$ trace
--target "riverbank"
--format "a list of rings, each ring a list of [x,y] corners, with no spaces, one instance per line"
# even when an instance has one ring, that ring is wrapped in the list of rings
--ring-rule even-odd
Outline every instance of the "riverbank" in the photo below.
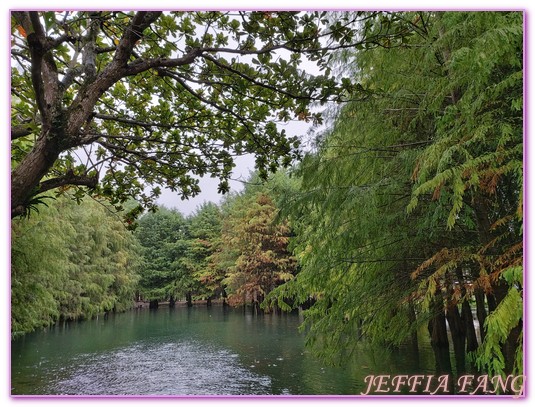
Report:
[[[150,301],[135,301],[134,308],[149,308],[150,304]],[[207,300],[196,300],[191,302],[193,306],[207,306]],[[175,307],[187,307],[188,305],[187,301],[175,301]],[[212,300],[210,305],[214,305],[219,306],[223,304],[223,300]],[[158,302],[158,307],[169,307],[169,301]]]

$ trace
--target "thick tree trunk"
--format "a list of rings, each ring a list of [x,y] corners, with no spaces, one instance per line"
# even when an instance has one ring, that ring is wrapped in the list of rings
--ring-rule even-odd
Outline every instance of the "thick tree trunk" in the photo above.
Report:
[[[211,297],[208,297],[206,301],[206,303],[207,307],[211,307],[212,304]]]
[[[439,294],[433,301],[432,307],[434,314],[428,324],[428,328],[431,340],[431,344],[435,357],[436,374],[452,374],[452,369],[449,351],[449,342],[447,332],[446,321],[442,304],[442,299]]]
[[[478,343],[474,324],[474,320],[472,312],[470,305],[468,301],[464,301],[462,305],[461,319],[463,320],[465,328],[466,334],[466,351],[471,352],[475,351],[478,347]]]
[[[192,307],[193,305],[192,300],[192,296],[191,292],[188,292],[186,295],[186,299],[187,305],[188,307]]]
[[[477,349],[478,345],[477,339],[475,331],[474,322],[472,313],[465,285],[466,281],[463,275],[462,269],[458,267],[455,272],[460,285],[461,294],[464,299],[461,306],[461,310],[460,317],[466,341],[466,352],[471,352]]]
[[[414,356],[414,368],[419,370],[420,365],[418,337],[417,327],[416,320],[416,311],[412,301],[409,303],[408,316],[411,326],[410,325],[411,333],[411,337],[410,344],[412,353]],[[359,339],[361,336],[363,332],[359,332]]]
[[[449,343],[447,335],[446,320],[443,312],[436,315],[429,321],[428,326],[429,334],[430,332],[431,344],[435,358],[435,371],[436,375],[443,375],[445,374],[452,378],[452,369],[449,351]],[[448,391],[440,392],[440,394],[444,394],[453,393],[453,380],[449,380],[449,387]]]
[[[449,342],[447,336],[447,330],[444,315],[437,315],[430,320],[428,327],[430,335],[432,348],[434,352],[435,358],[436,373],[438,374],[451,373],[451,363],[449,355]]]
[[[172,296],[170,296],[169,304],[169,308],[175,308],[175,305],[176,301],[174,297]]]
[[[261,311],[258,301],[253,301],[253,314],[256,315],[260,315]]]
[[[493,285],[493,290],[494,296],[496,300],[496,306],[505,298],[508,292],[509,288],[508,284],[503,280],[501,280],[495,285]]]
[[[261,306],[264,301],[265,297],[263,294],[259,294],[257,298],[258,308],[261,313],[264,313],[263,308]]]
[[[450,330],[454,348],[457,376],[466,372],[466,356],[465,352],[466,334],[465,326],[458,311],[457,305],[451,304],[446,311],[446,316]]]
[[[149,303],[149,309],[158,309],[159,305],[158,300],[151,300]]]
[[[269,312],[272,312],[277,315],[282,315],[282,310],[278,305],[277,303],[274,303],[271,308],[271,311]]]
[[[59,156],[59,149],[53,148],[47,140],[47,136],[41,136],[36,143],[34,147],[11,173],[11,216],[12,218],[23,214],[28,203],[32,196],[35,192],[41,180],[52,166]]]
[[[486,295],[488,307],[489,314],[493,312],[496,309],[497,305],[496,299],[494,295],[495,294],[490,293]]]
[[[259,315],[263,314],[263,311],[260,305],[262,303],[263,299],[263,295],[255,293],[253,296],[252,302],[253,312],[254,315]]]

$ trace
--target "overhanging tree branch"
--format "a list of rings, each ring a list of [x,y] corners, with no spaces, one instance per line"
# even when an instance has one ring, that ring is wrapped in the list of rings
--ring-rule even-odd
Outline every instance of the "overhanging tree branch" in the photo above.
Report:
[[[210,61],[222,69],[226,70],[235,74],[241,77],[251,83],[256,85],[284,95],[290,97],[294,99],[303,99],[311,101],[314,100],[319,100],[313,98],[310,96],[300,95],[296,95],[271,85],[261,82],[254,78],[249,76],[238,70],[226,64],[222,63],[218,60],[207,54],[202,54],[202,57]]]
[[[175,126],[168,124],[152,122],[146,122],[138,120],[123,117],[119,117],[105,114],[96,113],[92,116],[97,119],[113,121],[130,125],[137,126],[145,128],[156,127],[167,129],[171,129]]]
[[[40,194],[49,190],[64,186],[69,185],[85,186],[89,188],[95,188],[98,184],[98,175],[91,176],[83,175],[75,175],[73,171],[69,170],[65,175],[60,177],[54,178],[44,181],[40,183],[36,194]]]
[[[93,143],[107,142],[105,155],[123,156],[137,162],[146,173],[149,184],[153,173],[161,170],[170,182],[184,176],[183,185],[191,191],[191,185],[179,168],[187,168],[196,173],[217,172],[221,179],[228,179],[232,166],[232,154],[255,153],[261,174],[291,160],[297,147],[296,140],[277,128],[273,120],[290,120],[291,113],[306,118],[308,104],[316,100],[337,101],[351,90],[347,82],[339,84],[334,77],[305,75],[298,68],[296,61],[272,60],[265,54],[281,50],[304,54],[324,68],[329,61],[327,51],[352,46],[361,40],[361,27],[351,25],[371,13],[344,14],[339,21],[325,19],[317,13],[305,14],[280,12],[275,20],[260,13],[239,13],[243,21],[226,19],[227,13],[168,13],[144,11],[132,12],[86,12],[64,13],[61,17],[35,12],[13,12],[13,18],[21,24],[20,37],[27,38],[29,46],[18,40],[13,47],[13,54],[22,71],[13,73],[16,80],[13,94],[20,93],[21,112],[40,110],[41,126],[32,125],[37,138],[31,151],[21,151],[19,164],[12,172],[12,207],[28,204],[34,190],[52,184],[46,180],[58,168],[71,168],[60,153]],[[102,180],[113,199],[127,199],[124,191],[134,191],[147,197],[137,186],[137,175],[129,169],[114,181]],[[11,137],[15,139],[31,134],[28,116],[16,120]],[[264,55],[258,61],[247,58],[236,64],[220,59],[220,55]],[[157,158],[159,163],[138,160],[137,149]],[[390,36],[392,32],[379,28],[379,36]],[[239,37],[244,30],[247,36],[246,41]],[[159,75],[145,73],[154,68]],[[368,39],[377,39],[375,31]],[[65,182],[68,176],[55,181]]]

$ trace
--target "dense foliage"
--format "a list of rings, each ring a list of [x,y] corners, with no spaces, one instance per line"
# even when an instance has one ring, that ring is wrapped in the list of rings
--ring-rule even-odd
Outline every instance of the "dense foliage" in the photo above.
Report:
[[[141,260],[139,255],[140,247],[130,232],[126,230],[121,219],[106,209],[106,204],[89,200],[79,205],[72,200],[63,198],[50,203],[48,208],[42,207],[39,214],[26,220],[14,220],[12,226],[11,292],[11,326],[13,335],[29,332],[35,329],[48,326],[60,320],[73,320],[90,318],[111,311],[122,311],[131,308],[138,281],[138,273]]]
[[[336,118],[334,126],[318,143],[318,151],[306,157],[301,167],[302,192],[289,201],[289,216],[297,230],[296,249],[303,269],[296,279],[277,290],[279,299],[294,298],[299,304],[312,294],[317,302],[307,313],[306,323],[321,352],[330,358],[352,349],[359,336],[371,341],[395,345],[415,337],[418,327],[427,324],[439,371],[451,371],[446,320],[453,340],[457,373],[466,370],[466,351],[479,368],[492,374],[522,372],[522,266],[523,260],[522,193],[523,123],[522,116],[522,13],[407,13],[418,28],[401,48],[362,50],[340,56],[341,63],[352,68],[355,77],[373,92],[368,99],[346,105]],[[472,319],[471,304],[475,305],[480,327],[479,344]]]
[[[159,211],[145,215],[139,220],[139,226],[136,230],[136,235],[143,248],[144,265],[141,272],[140,291],[142,297],[151,300],[165,299],[182,295],[189,290],[192,283],[192,277],[183,264],[188,249],[188,235],[186,221],[181,213],[161,207]]]
[[[151,301],[160,301],[184,299],[191,305],[192,299],[221,300],[232,305],[253,305],[258,312],[265,296],[277,286],[292,278],[296,270],[296,262],[288,249],[290,230],[287,222],[277,220],[278,209],[274,200],[277,195],[272,187],[285,178],[284,174],[280,173],[265,185],[261,185],[258,175],[252,178],[251,183],[242,193],[230,195],[220,207],[211,203],[205,203],[191,216],[184,218],[178,211],[162,208],[154,213],[147,213],[140,218],[135,234],[143,247],[144,266],[142,270],[139,290],[140,298]]]
[[[369,23],[378,13],[338,13],[335,19],[328,18],[325,12],[130,12],[108,11],[60,12],[14,11],[11,16],[12,54],[12,145],[18,164],[12,171],[11,205],[12,217],[26,214],[41,193],[67,186],[76,186],[82,195],[87,187],[93,195],[104,195],[118,206],[134,195],[142,205],[152,207],[162,184],[186,197],[199,193],[198,176],[209,174],[220,179],[219,191],[226,191],[236,155],[255,153],[258,170],[264,175],[281,164],[288,165],[298,153],[298,140],[275,125],[293,120],[321,121],[321,114],[310,112],[310,103],[345,99],[356,90],[348,79],[338,81],[328,67],[332,50],[357,46],[376,46],[384,42],[399,43],[410,29],[391,30],[389,22],[397,19],[396,14],[382,14],[384,29],[367,34]],[[314,76],[304,72],[299,65],[305,61],[314,64],[322,74]],[[86,160],[76,160],[76,151],[84,148]]]
[[[288,250],[290,230],[286,222],[276,223],[276,216],[278,211],[272,198],[265,192],[247,192],[241,196],[237,196],[229,206],[223,224],[223,231],[221,239],[224,243],[218,254],[218,258],[225,258],[225,263],[230,264],[226,271],[226,277],[224,281],[231,305],[245,304],[252,303],[258,311],[266,295],[279,285],[288,280],[292,279],[296,270],[296,264],[295,260]]]

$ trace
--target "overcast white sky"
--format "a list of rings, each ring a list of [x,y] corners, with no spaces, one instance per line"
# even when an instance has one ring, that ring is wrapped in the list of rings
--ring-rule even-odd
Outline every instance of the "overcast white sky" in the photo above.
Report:
[[[178,192],[172,192],[171,190],[162,188],[162,193],[157,201],[159,205],[164,205],[170,208],[176,208],[185,215],[193,213],[203,202],[208,201],[216,203],[220,202],[223,196],[217,192],[219,180],[216,178],[206,177],[201,178],[200,183],[201,193],[195,197],[185,200],[181,200]],[[254,171],[255,161],[254,155],[250,154],[245,156],[239,157],[235,160],[236,166],[234,169],[232,178],[235,179],[230,181],[231,191],[240,192],[243,188],[243,183],[235,180],[240,180],[245,181],[248,179],[250,172]],[[281,128],[285,129],[288,136],[298,136],[302,141],[302,143],[306,143],[308,139],[307,134],[308,130],[311,126],[311,123],[299,122],[291,122]]]

